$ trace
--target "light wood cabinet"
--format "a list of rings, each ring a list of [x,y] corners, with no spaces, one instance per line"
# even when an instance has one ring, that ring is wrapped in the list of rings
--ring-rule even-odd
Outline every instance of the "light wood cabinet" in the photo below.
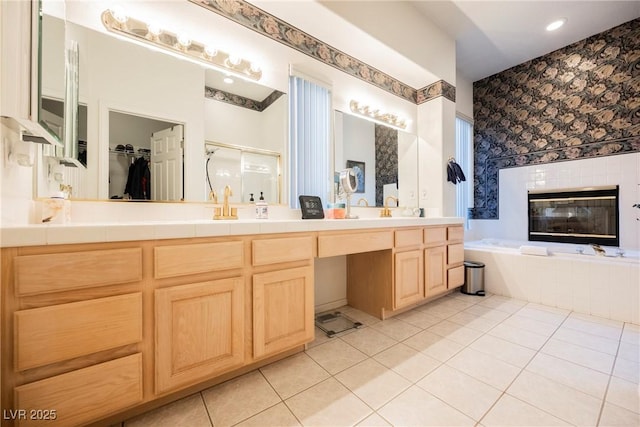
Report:
[[[418,249],[404,252],[399,252],[395,254],[395,271],[394,294],[394,309],[401,308],[423,300],[425,295],[422,250]]]
[[[446,246],[438,246],[425,249],[424,251],[425,269],[425,297],[431,297],[447,291],[446,261]]]
[[[244,280],[239,277],[159,289],[155,291],[155,323],[156,327],[155,368],[155,389],[158,394],[177,387],[191,384],[243,365],[244,361]]]
[[[314,294],[313,279],[314,275],[312,266],[307,266],[262,273],[253,275],[253,354],[255,358],[262,358],[313,340],[314,334],[314,305],[313,300]]]

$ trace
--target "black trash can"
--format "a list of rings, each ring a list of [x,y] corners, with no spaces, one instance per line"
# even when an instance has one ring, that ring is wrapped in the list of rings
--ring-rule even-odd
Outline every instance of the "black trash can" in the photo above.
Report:
[[[480,262],[464,261],[465,277],[464,283],[461,289],[462,293],[470,295],[485,296],[484,283],[484,270],[485,264]]]

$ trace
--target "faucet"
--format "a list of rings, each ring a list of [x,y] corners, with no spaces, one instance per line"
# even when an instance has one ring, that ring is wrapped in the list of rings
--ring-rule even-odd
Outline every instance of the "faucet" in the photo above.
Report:
[[[358,200],[357,205],[360,206],[360,202],[364,202],[365,206],[368,207],[369,205],[367,199],[363,197],[362,197]]]
[[[384,206],[380,213],[380,217],[390,217],[392,216],[391,211],[388,204],[389,203],[389,199],[391,199],[395,201],[397,206],[398,200],[396,197],[392,196],[388,196],[385,200]]]
[[[224,189],[224,193],[223,204],[222,208],[216,206],[215,210],[214,219],[218,220],[223,219],[238,219],[237,214],[237,208],[230,207],[229,202],[229,197],[233,195],[230,185],[226,185]],[[214,192],[215,201],[217,201],[217,197]]]

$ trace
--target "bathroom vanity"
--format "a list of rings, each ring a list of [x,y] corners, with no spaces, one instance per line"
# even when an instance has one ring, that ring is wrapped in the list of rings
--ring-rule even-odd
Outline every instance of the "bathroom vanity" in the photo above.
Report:
[[[27,418],[2,419],[3,425],[101,425],[116,422],[303,350],[305,344],[314,339],[314,258],[347,255],[349,305],[384,319],[463,285],[462,223],[458,218],[349,220],[345,221],[251,221],[242,228],[252,233],[234,232],[234,225],[216,224],[221,232],[211,236],[157,239],[111,242],[83,242],[79,232],[77,243],[23,246],[2,248],[2,408],[26,411]],[[37,232],[54,231],[54,226],[39,226]]]

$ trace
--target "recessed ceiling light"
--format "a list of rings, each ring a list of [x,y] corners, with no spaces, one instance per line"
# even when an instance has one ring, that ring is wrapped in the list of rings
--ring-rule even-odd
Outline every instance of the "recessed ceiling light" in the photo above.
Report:
[[[554,31],[558,29],[564,25],[567,21],[567,18],[563,18],[559,19],[550,23],[546,28],[547,31]]]

